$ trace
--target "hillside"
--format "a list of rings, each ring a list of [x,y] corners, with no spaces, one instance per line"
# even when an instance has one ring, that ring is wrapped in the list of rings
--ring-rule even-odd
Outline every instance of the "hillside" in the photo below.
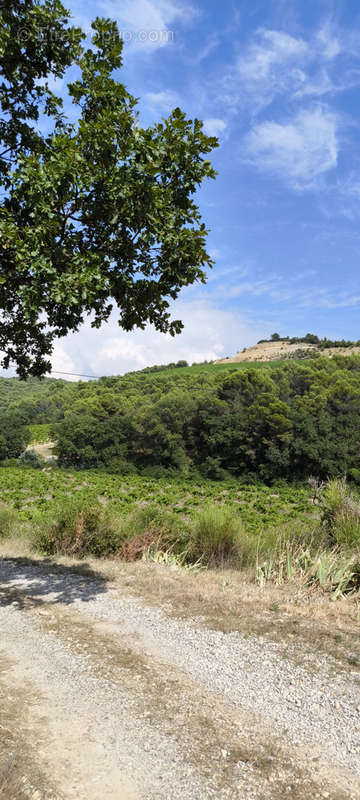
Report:
[[[314,356],[321,355],[327,357],[332,357],[335,355],[360,355],[360,345],[353,343],[352,345],[328,347],[322,347],[316,344],[306,342],[296,343],[284,339],[277,341],[261,342],[229,357],[213,362],[218,365],[236,363],[265,362],[292,359],[292,358],[299,359],[306,357],[306,354]]]

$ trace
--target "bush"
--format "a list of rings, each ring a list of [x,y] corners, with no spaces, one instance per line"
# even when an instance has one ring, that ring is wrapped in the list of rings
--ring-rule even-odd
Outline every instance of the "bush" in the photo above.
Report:
[[[349,471],[349,475],[352,481],[354,481],[358,486],[360,483],[360,469],[356,468],[354,468]]]
[[[119,551],[119,558],[128,561],[137,560],[150,550],[171,551],[177,554],[182,555],[186,553],[189,537],[187,526],[175,515],[153,506],[145,506],[128,515],[123,521],[123,543]]]
[[[135,475],[139,473],[135,465],[131,462],[124,459],[120,457],[113,457],[108,462],[104,468],[103,466],[104,471],[110,474],[131,475]]]
[[[322,522],[328,534],[330,546],[339,545],[347,547],[352,547],[360,544],[360,503],[353,495],[344,479],[335,479],[328,482],[327,486],[322,496],[321,506],[322,514]]]
[[[35,522],[34,543],[41,551],[48,555],[68,555],[81,558],[90,555],[101,557],[113,555],[119,550],[123,536],[119,519],[114,516],[99,504],[91,503],[84,500],[75,500],[71,499],[67,503],[55,508],[51,515],[39,516]]]
[[[33,443],[40,444],[50,442],[52,438],[52,427],[50,423],[44,424],[32,424],[28,426],[30,434],[30,443],[33,444]]]
[[[10,412],[0,414],[0,460],[18,458],[29,442],[30,438],[29,428],[23,424],[23,420],[19,414]]]
[[[39,469],[43,467],[45,462],[41,457],[36,451],[32,449],[28,449],[23,452],[19,457],[19,462],[22,466],[26,466]]]
[[[209,479],[219,481],[223,481],[229,478],[229,472],[224,469],[221,465],[221,457],[212,457],[208,456],[205,460],[199,467],[200,474]]]
[[[213,506],[208,506],[195,517],[191,526],[187,558],[192,561],[200,561],[209,566],[222,566],[226,564],[241,567],[249,566],[255,562],[257,541],[255,537],[249,536],[245,531],[239,518],[230,509]]]

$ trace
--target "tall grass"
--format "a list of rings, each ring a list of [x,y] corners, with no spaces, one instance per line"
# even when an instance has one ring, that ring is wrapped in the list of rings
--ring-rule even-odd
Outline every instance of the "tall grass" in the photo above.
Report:
[[[156,506],[145,506],[125,516],[122,521],[123,541],[118,554],[121,559],[128,561],[137,560],[146,556],[149,557],[153,554],[166,553],[182,559],[186,550],[188,538],[186,525],[174,514]]]
[[[188,560],[200,561],[208,566],[222,566],[227,565],[242,568],[254,562],[256,554],[256,540],[247,534],[241,522],[240,518],[229,509],[222,507],[213,506],[209,505],[196,515],[190,526],[187,556]]]
[[[0,508],[0,541],[3,540],[19,536],[24,527],[21,520],[15,510],[1,503]]]
[[[321,503],[322,513],[322,521],[329,537],[329,541],[330,545],[338,545],[346,549],[360,548],[360,503],[355,497],[344,479],[336,479],[329,481],[323,494]]]

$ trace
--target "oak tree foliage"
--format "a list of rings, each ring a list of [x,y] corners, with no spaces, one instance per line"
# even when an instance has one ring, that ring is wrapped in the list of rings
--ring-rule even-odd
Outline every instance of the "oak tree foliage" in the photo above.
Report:
[[[67,13],[58,0],[4,0],[0,8],[0,349],[5,353],[3,365],[15,362],[19,376],[42,375],[50,368],[49,360],[54,340],[78,329],[85,316],[92,313],[92,326],[99,327],[116,307],[121,327],[126,330],[152,323],[157,330],[177,334],[183,326],[179,320],[170,320],[169,305],[184,286],[205,280],[205,270],[212,262],[206,251],[206,230],[193,196],[203,179],[216,177],[207,155],[217,144],[217,138],[205,136],[200,120],[189,120],[179,108],[157,124],[144,129],[138,122],[137,101],[117,78],[122,64],[122,44],[115,22],[98,18],[93,23],[92,45],[86,48],[82,31],[69,25]],[[67,86],[76,121],[69,121],[63,111],[62,102],[51,89],[54,77],[62,77],[71,64],[77,68],[77,77]]]

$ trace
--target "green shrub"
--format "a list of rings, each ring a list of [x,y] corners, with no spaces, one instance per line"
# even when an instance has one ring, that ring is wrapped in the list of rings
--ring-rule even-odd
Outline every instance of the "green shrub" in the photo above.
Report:
[[[321,507],[323,524],[328,534],[330,545],[334,546],[339,545],[343,547],[352,547],[360,545],[360,503],[351,492],[345,480],[346,479],[335,479],[328,482],[327,486],[322,496]]]
[[[172,554],[181,560],[185,559],[188,540],[187,526],[182,523],[177,516],[158,507],[149,505],[137,509],[123,518],[122,525],[123,541],[118,553],[119,558],[126,561],[137,560],[156,552]]]
[[[352,481],[358,485],[360,484],[360,469],[356,468],[354,468],[349,471],[349,475]]]
[[[43,552],[49,555],[69,555],[81,558],[90,555],[101,557],[113,555],[119,550],[123,537],[120,520],[99,504],[82,500],[71,499],[64,504],[57,506],[52,513],[40,516],[35,520],[34,544]]]
[[[154,546],[158,550],[166,551],[170,550],[179,554],[187,548],[189,537],[187,525],[174,514],[155,506],[149,505],[138,509],[124,517],[123,522],[123,535],[127,550],[132,548],[131,542],[133,542],[134,549],[138,549],[138,545],[134,542],[137,540],[144,543],[144,551]],[[140,551],[137,556],[139,557]]]
[[[219,481],[224,481],[229,477],[229,473],[221,466],[221,457],[207,457],[204,462],[200,465],[199,470],[202,475],[212,480]]]
[[[32,468],[41,469],[44,465],[44,461],[41,457],[36,451],[32,449],[28,449],[23,452],[19,457],[19,463],[23,466],[27,466]]]
[[[247,534],[244,529],[240,519],[231,509],[217,506],[208,506],[196,515],[191,525],[188,549],[188,560],[195,561],[200,561],[204,564],[214,566],[227,564],[235,566],[244,567],[254,563],[256,555],[256,538]]]
[[[138,471],[135,465],[131,462],[124,459],[120,457],[112,457],[109,461],[104,468],[103,468],[105,472],[123,475],[137,475]]]

